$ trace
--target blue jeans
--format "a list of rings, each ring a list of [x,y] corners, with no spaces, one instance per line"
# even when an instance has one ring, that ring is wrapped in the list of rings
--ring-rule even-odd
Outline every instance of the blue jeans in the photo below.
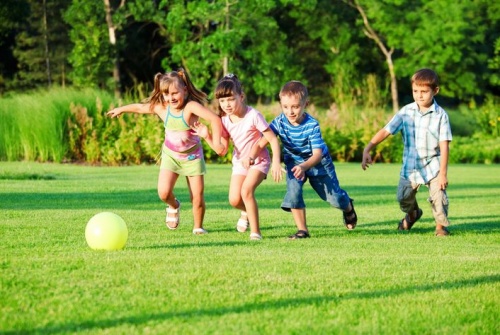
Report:
[[[341,189],[337,178],[333,162],[329,156],[323,158],[318,165],[306,171],[306,176],[303,180],[299,180],[294,177],[291,169],[295,165],[294,162],[286,163],[286,172],[287,190],[281,208],[286,211],[291,211],[291,209],[301,209],[306,207],[303,197],[303,185],[307,180],[322,200],[327,202],[332,206],[339,209],[344,210],[348,208],[350,202],[350,198],[345,190]]]

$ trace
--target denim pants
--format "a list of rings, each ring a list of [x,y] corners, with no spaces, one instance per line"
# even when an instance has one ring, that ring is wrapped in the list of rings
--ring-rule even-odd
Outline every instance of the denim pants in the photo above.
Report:
[[[317,166],[312,168],[307,171],[304,180],[299,180],[294,177],[291,171],[293,164],[287,165],[286,182],[287,180],[287,191],[281,206],[282,210],[289,211],[292,209],[301,209],[306,207],[303,196],[303,186],[307,180],[322,200],[327,202],[332,206],[339,209],[344,210],[348,208],[350,202],[350,198],[345,190],[340,188],[333,163],[330,157],[325,157]]]
[[[449,203],[446,191],[440,189],[438,178],[434,178],[429,183],[425,184],[429,190],[429,196],[428,200],[431,205],[433,216],[436,223],[445,226],[449,226],[448,213],[448,207]],[[397,194],[397,199],[400,205],[401,210],[405,213],[409,213],[409,212],[419,208],[416,198],[416,195],[421,185],[412,182],[404,178],[400,178]]]

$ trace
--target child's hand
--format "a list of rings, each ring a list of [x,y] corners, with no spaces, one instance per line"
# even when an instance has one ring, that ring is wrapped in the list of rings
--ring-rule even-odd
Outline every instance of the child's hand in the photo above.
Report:
[[[281,165],[272,164],[272,170],[271,168],[273,178],[275,182],[279,182],[281,181],[283,177],[283,173],[286,173],[286,170],[281,167]]]
[[[291,170],[295,178],[299,180],[303,180],[305,176],[305,170],[299,165],[295,165]]]
[[[255,160],[250,157],[247,157],[241,161],[243,166],[245,169],[249,169],[251,165],[255,164]]]
[[[366,170],[372,163],[372,159],[370,153],[364,151],[363,154],[361,166],[363,170]]]
[[[194,134],[204,139],[205,139],[209,136],[208,127],[202,123],[198,121],[196,121],[191,127],[191,128],[194,132]]]
[[[116,108],[114,109],[113,109],[107,112],[106,115],[113,118],[114,117],[118,117],[121,113],[122,115],[122,111],[117,108]]]
[[[448,186],[448,182],[447,177],[445,174],[439,173],[438,177],[440,189],[442,190],[446,190],[447,186]]]

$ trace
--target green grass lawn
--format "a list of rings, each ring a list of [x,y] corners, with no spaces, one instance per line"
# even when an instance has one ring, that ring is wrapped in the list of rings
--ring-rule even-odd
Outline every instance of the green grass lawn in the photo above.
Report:
[[[500,167],[496,165],[450,165],[449,172],[451,237],[436,238],[425,187],[417,195],[425,214],[409,233],[397,232],[396,227],[402,216],[395,198],[400,165],[378,164],[363,172],[358,164],[336,164],[340,185],[354,198],[359,220],[357,230],[347,231],[342,224],[342,213],[322,202],[308,185],[305,190],[310,239],[291,241],[286,237],[296,231],[291,215],[279,209],[286,183],[274,183],[270,177],[257,190],[263,241],[250,241],[248,235],[236,232],[235,227],[240,212],[229,206],[227,199],[230,165],[209,165],[206,186],[207,209],[205,223],[208,235],[194,237],[185,180],[179,180],[176,191],[183,205],[179,230],[171,231],[164,226],[164,207],[156,194],[158,166],[109,167],[0,162],[0,334],[476,334],[500,334]],[[85,225],[92,216],[102,211],[113,211],[127,222],[130,237],[124,250],[110,252],[90,250],[85,241]]]

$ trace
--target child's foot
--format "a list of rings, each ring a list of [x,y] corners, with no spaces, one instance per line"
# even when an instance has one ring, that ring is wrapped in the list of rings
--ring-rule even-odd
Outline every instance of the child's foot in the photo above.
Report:
[[[310,233],[309,235],[308,231],[302,230],[298,230],[296,233],[290,236],[289,235],[289,239],[299,239],[308,238],[310,237]]]
[[[446,236],[450,235],[450,233],[448,229],[444,226],[438,225],[437,227],[436,225],[435,236],[441,237],[442,236]]]
[[[179,200],[175,199],[178,205],[178,207],[174,209],[169,206],[167,206],[166,211],[167,214],[166,219],[166,224],[169,229],[174,230],[178,228],[180,217],[180,205],[181,205]]]
[[[261,234],[257,233],[251,233],[250,236],[250,240],[262,240],[262,238]]]
[[[192,232],[194,233],[192,234],[199,235],[203,235],[208,233],[209,232],[202,228],[194,228]]]
[[[351,210],[348,212],[344,211],[343,214],[344,223],[345,227],[349,230],[353,230],[356,226],[357,222],[357,215],[354,208],[352,199],[350,199]]]
[[[248,229],[249,225],[247,213],[243,211],[241,211],[241,215],[239,220],[238,220],[236,228],[238,232],[243,233]]]
[[[418,220],[422,217],[423,211],[419,208],[417,208],[414,212],[413,221],[409,214],[406,214],[404,218],[400,221],[398,226],[398,230],[404,230],[409,231]]]

